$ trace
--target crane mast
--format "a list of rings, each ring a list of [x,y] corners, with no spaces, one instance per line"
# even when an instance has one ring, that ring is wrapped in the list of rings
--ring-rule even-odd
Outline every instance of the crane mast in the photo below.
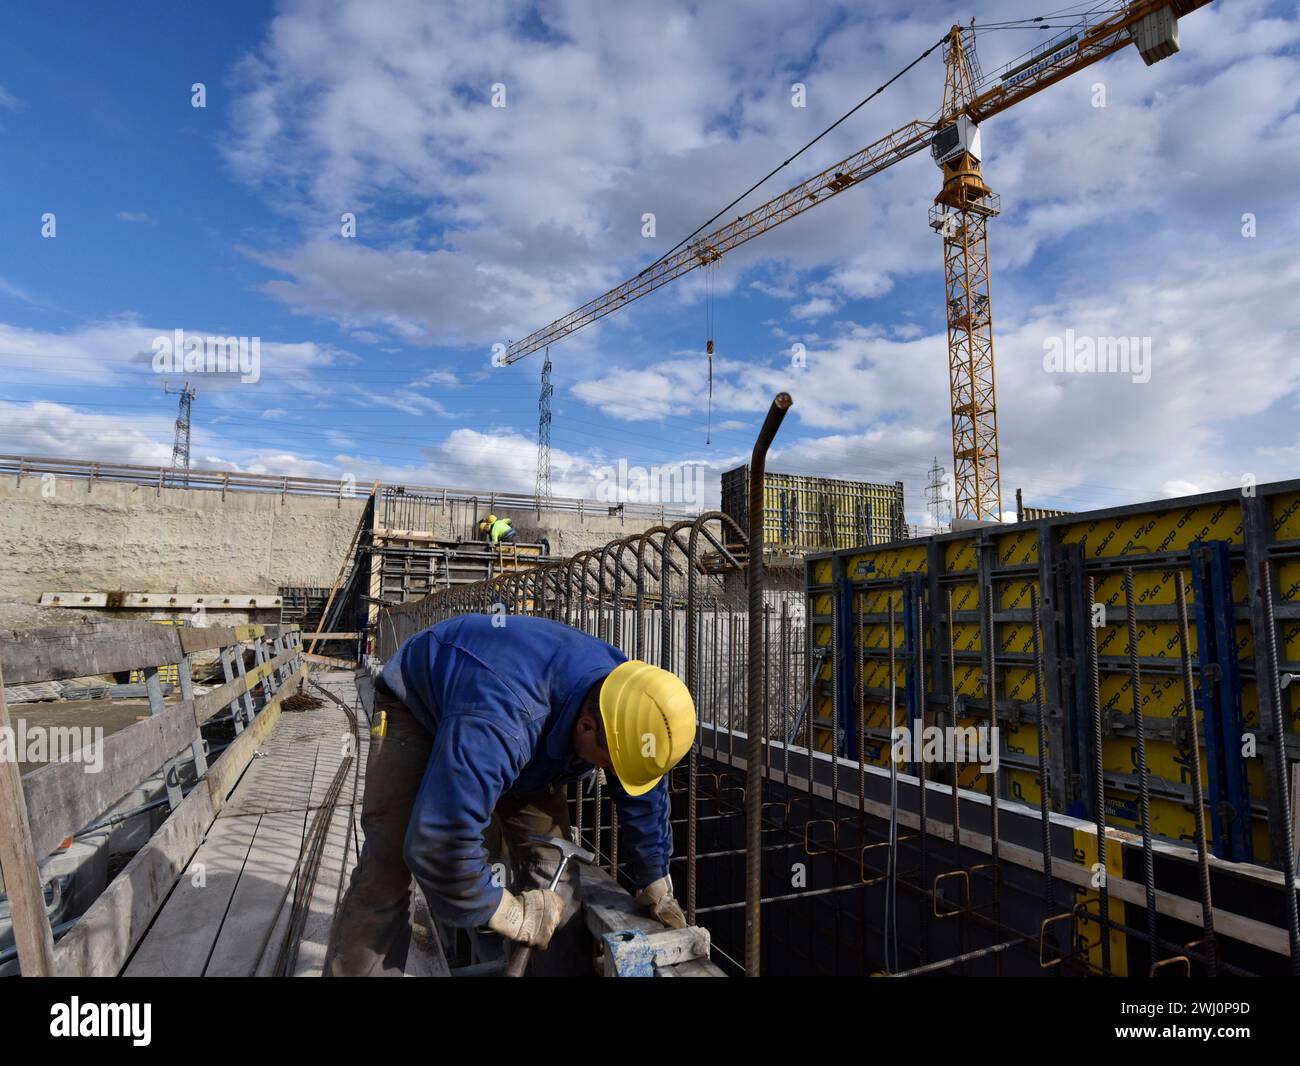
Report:
[[[982,179],[979,129],[966,113],[975,90],[971,53],[963,30],[953,25],[945,49],[945,82],[943,114],[956,117],[936,132],[931,145],[932,155],[943,171],[943,185],[930,211],[930,225],[943,237],[943,251],[955,493],[954,518],[960,520],[1001,520],[1001,496],[987,230],[988,220],[1000,213],[999,200]]]

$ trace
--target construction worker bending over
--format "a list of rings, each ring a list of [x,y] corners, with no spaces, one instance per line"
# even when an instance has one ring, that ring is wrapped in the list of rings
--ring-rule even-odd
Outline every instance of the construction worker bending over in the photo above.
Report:
[[[694,702],[684,684],[668,671],[628,658],[612,645],[563,624],[535,617],[466,615],[437,624],[407,639],[386,666],[377,685],[375,716],[386,715],[386,734],[370,742],[362,816],[364,848],[340,911],[325,969],[328,975],[401,975],[409,946],[409,884],[413,873],[435,918],[455,927],[488,926],[504,937],[542,950],[532,957],[531,974],[591,974],[590,941],[578,910],[579,863],[570,862],[556,892],[547,890],[560,858],[555,848],[530,841],[529,836],[570,837],[565,786],[604,768],[619,818],[621,864],[638,891],[636,899],[668,927],[686,925],[668,873],[672,846],[666,774],[690,751],[696,726]],[[494,819],[508,848],[521,895],[506,889],[494,874],[484,837]]]
[[[485,537],[490,545],[497,545],[503,543],[513,543],[516,539],[516,532],[513,527],[510,519],[490,515],[485,519],[480,521],[478,529]]]

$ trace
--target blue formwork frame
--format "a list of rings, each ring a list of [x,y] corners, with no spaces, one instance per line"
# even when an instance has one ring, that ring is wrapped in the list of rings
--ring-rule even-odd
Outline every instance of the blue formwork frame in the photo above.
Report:
[[[838,754],[855,759],[859,758],[856,716],[864,650],[857,645],[857,617],[854,607],[854,595],[859,592],[901,589],[904,633],[904,644],[895,653],[903,667],[906,718],[914,736],[920,735],[920,657],[917,653],[917,641],[924,638],[924,632],[917,633],[915,614],[917,598],[925,604],[926,575],[922,574],[906,574],[900,580],[881,582],[854,582],[845,571],[842,557],[834,556],[832,566],[832,610],[837,614],[838,662],[834,671],[834,683],[839,691],[836,746]],[[911,763],[911,773],[919,773],[919,765]]]
[[[842,556],[835,556],[832,565],[833,594],[832,607],[838,617],[836,629],[838,636],[837,661],[833,680],[840,698],[836,701],[837,716],[833,724],[831,750],[836,756],[845,754],[843,740],[851,737],[847,754],[856,757],[856,730],[849,728],[850,708],[856,701],[858,688],[855,683],[860,664],[861,654],[855,649],[856,633],[856,617],[853,609],[854,585],[845,572],[845,562]]]
[[[1203,715],[1203,738],[1207,756],[1208,794],[1215,856],[1237,862],[1253,862],[1252,815],[1243,745],[1245,733],[1232,587],[1230,548],[1228,541],[1194,541],[1191,545],[1191,566],[1198,646],[1199,675],[1196,696]]]
[[[904,633],[903,653],[907,720],[910,724],[913,741],[910,749],[913,753],[921,748],[915,739],[922,736],[923,725],[920,699],[921,657],[918,653],[919,641],[924,641],[924,618],[918,632],[916,613],[917,603],[921,604],[924,615],[926,579],[923,574],[908,574],[903,577],[902,590]],[[914,760],[909,763],[911,773],[919,777],[921,766]]]

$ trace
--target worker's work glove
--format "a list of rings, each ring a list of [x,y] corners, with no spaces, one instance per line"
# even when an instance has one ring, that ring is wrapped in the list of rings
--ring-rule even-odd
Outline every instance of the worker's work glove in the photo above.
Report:
[[[635,897],[638,904],[647,908],[655,918],[667,927],[676,929],[685,928],[687,924],[685,913],[673,895],[673,888],[670,876],[665,876],[640,890]]]
[[[537,949],[545,949],[561,920],[565,902],[558,893],[547,889],[532,889],[517,897],[506,889],[495,913],[488,923],[489,928],[506,938]]]

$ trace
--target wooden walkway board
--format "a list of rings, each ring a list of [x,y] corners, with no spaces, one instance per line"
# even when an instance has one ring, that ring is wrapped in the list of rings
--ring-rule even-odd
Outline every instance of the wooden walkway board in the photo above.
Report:
[[[326,699],[318,709],[283,713],[202,843],[124,973],[128,976],[245,976],[273,970],[288,924],[300,855],[309,828],[351,743],[351,730],[344,712]],[[353,797],[363,779],[367,734],[363,727],[360,747],[346,776],[327,833],[294,970],[296,975],[319,975],[335,911],[356,859],[352,817],[360,811]],[[311,676],[352,705],[358,700],[351,671]],[[303,691],[316,695],[311,685]]]

